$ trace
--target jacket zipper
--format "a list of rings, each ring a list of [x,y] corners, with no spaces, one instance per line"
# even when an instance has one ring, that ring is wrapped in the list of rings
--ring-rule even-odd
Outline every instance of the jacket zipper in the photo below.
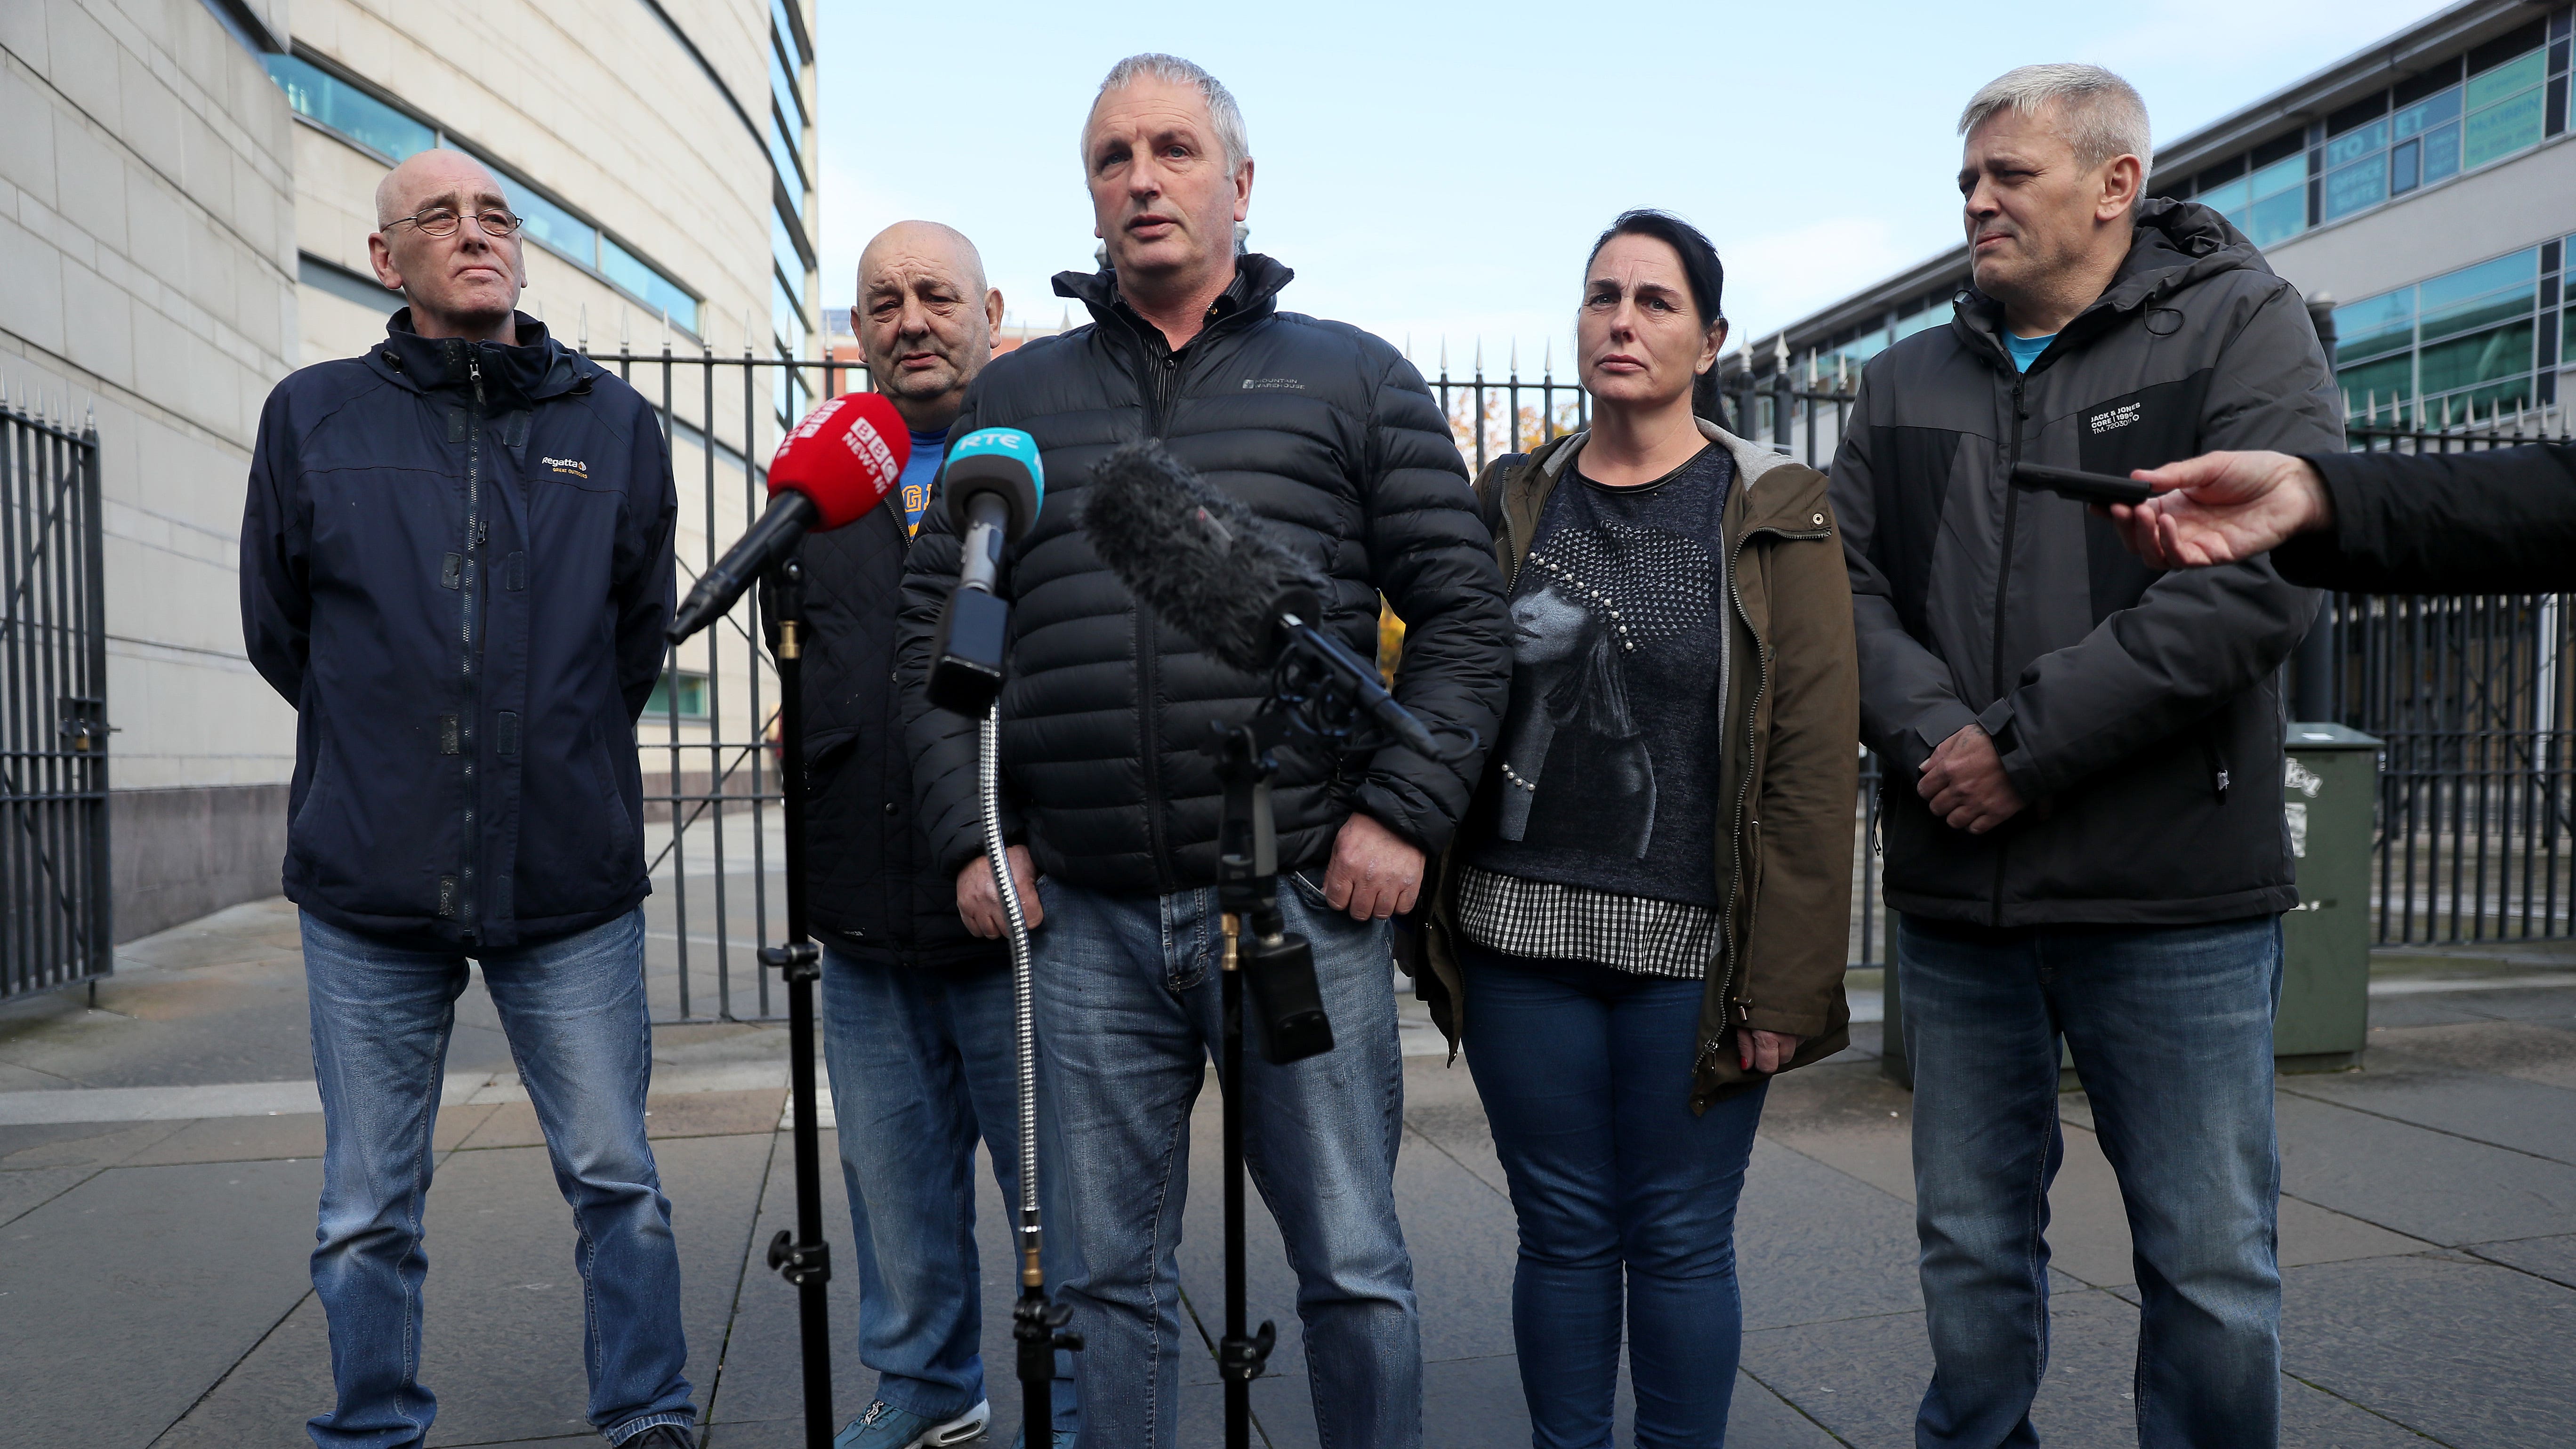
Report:
[[[1158,702],[1159,682],[1159,631],[1151,608],[1139,607],[1134,610],[1138,677],[1138,700],[1141,767],[1149,841],[1158,894],[1168,894],[1177,887],[1169,854],[1161,774]],[[1149,355],[1147,435],[1157,439],[1165,438],[1179,367],[1178,354],[1167,349],[1159,359],[1150,358],[1151,343],[1140,336],[1140,345]]]
[[[2005,503],[1990,659],[1990,688],[1994,698],[2000,700],[2004,693],[2004,653],[2007,601],[2020,489],[2010,486],[2009,479],[2022,451],[2026,376],[2015,366],[2012,393],[2009,439],[2004,462]],[[2006,870],[2006,850],[2003,840],[1996,841],[1990,925],[2001,928]],[[2014,366],[2007,354],[2006,366]]]
[[[1743,933],[1740,929],[1739,906],[1745,905],[1743,886],[1749,868],[1745,859],[1745,817],[1756,764],[1754,728],[1767,687],[1767,651],[1741,598],[1739,566],[1743,550],[1755,537],[1767,535],[1786,540],[1815,540],[1830,537],[1829,530],[1792,531],[1771,527],[1751,529],[1735,543],[1728,556],[1727,583],[1730,601],[1754,644],[1755,687],[1749,699],[1745,717],[1747,767],[1741,779],[1730,828],[1730,855],[1734,867],[1730,873],[1726,911],[1722,918],[1723,967],[1719,982],[1720,1032],[1703,1042],[1695,1070],[1706,1068],[1719,1050],[1725,1025],[1733,1012],[1733,987],[1740,970]]]
[[[481,860],[482,827],[477,818],[482,792],[477,780],[475,764],[478,754],[475,725],[479,717],[480,680],[477,670],[477,609],[484,570],[480,569],[484,529],[480,508],[480,440],[486,396],[479,360],[479,344],[465,343],[465,356],[475,402],[467,426],[467,503],[464,575],[461,581],[461,677],[464,695],[459,734],[466,793],[463,879],[460,890],[459,915],[463,928],[471,935],[479,928],[477,870]]]

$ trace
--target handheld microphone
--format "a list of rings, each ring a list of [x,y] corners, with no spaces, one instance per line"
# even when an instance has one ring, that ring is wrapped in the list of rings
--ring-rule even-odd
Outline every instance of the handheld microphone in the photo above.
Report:
[[[1428,730],[1387,691],[1375,667],[1320,627],[1325,583],[1320,574],[1248,508],[1182,465],[1156,441],[1126,443],[1099,461],[1085,495],[1082,524],[1103,564],[1165,624],[1179,630],[1219,663],[1250,674],[1266,674],[1290,651],[1317,666],[1382,728],[1408,747],[1433,759],[1447,758]]]
[[[927,697],[934,706],[972,717],[984,714],[1002,687],[1008,636],[1009,604],[997,594],[1003,549],[1026,533],[1038,514],[1043,499],[1043,465],[1033,436],[1014,428],[988,428],[969,433],[949,451],[941,483],[950,520],[960,536],[960,574],[938,626],[927,684]]]
[[[881,394],[852,392],[819,405],[782,440],[768,468],[769,509],[720,560],[701,575],[675,614],[666,637],[676,644],[720,618],[760,574],[790,555],[805,533],[831,530],[851,523],[875,506],[896,486],[910,455],[910,434],[892,404]]]

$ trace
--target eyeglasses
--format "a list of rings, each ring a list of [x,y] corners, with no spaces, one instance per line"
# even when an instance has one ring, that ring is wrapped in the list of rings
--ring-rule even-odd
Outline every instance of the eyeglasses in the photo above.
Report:
[[[384,231],[408,222],[416,227],[424,235],[441,239],[456,234],[464,218],[453,207],[435,206],[409,216],[398,218],[386,224]],[[481,231],[489,237],[504,238],[511,236],[523,225],[523,219],[503,208],[490,208],[472,214]]]

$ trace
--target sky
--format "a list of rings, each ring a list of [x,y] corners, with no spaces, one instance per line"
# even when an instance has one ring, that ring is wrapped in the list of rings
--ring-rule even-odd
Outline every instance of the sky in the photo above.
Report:
[[[1163,49],[1204,65],[1238,97],[1256,165],[1248,244],[1295,270],[1280,306],[1363,326],[1400,344],[1428,371],[1438,364],[1537,367],[1568,347],[1584,257],[1592,238],[1623,208],[1652,205],[1682,214],[1711,235],[1727,268],[1724,308],[1741,338],[1763,334],[1945,249],[1958,239],[1956,114],[1979,85],[2015,65],[2064,59],[2108,65],[2141,89],[2160,144],[2343,58],[2438,8],[2431,0],[2127,0],[2118,6],[1993,0],[1978,7],[1900,3],[1423,3],[1419,0],[1122,8],[1004,0],[963,8],[818,0],[823,300],[848,305],[859,251],[883,225],[913,217],[948,222],[975,240],[1012,321],[1053,325],[1069,304],[1051,293],[1056,271],[1091,268],[1096,242],[1078,158],[1078,132],[1100,78],[1124,54]]]

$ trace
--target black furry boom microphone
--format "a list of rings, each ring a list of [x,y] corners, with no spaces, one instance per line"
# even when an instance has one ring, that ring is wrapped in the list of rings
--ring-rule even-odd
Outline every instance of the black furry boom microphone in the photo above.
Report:
[[[1182,465],[1158,442],[1148,439],[1122,445],[1096,464],[1084,497],[1081,522],[1098,557],[1164,624],[1180,631],[1218,662],[1249,674],[1268,675],[1288,652],[1324,667],[1332,685],[1406,746],[1434,759],[1446,757],[1426,728],[1388,694],[1375,668],[1321,628],[1324,578],[1246,506]]]

